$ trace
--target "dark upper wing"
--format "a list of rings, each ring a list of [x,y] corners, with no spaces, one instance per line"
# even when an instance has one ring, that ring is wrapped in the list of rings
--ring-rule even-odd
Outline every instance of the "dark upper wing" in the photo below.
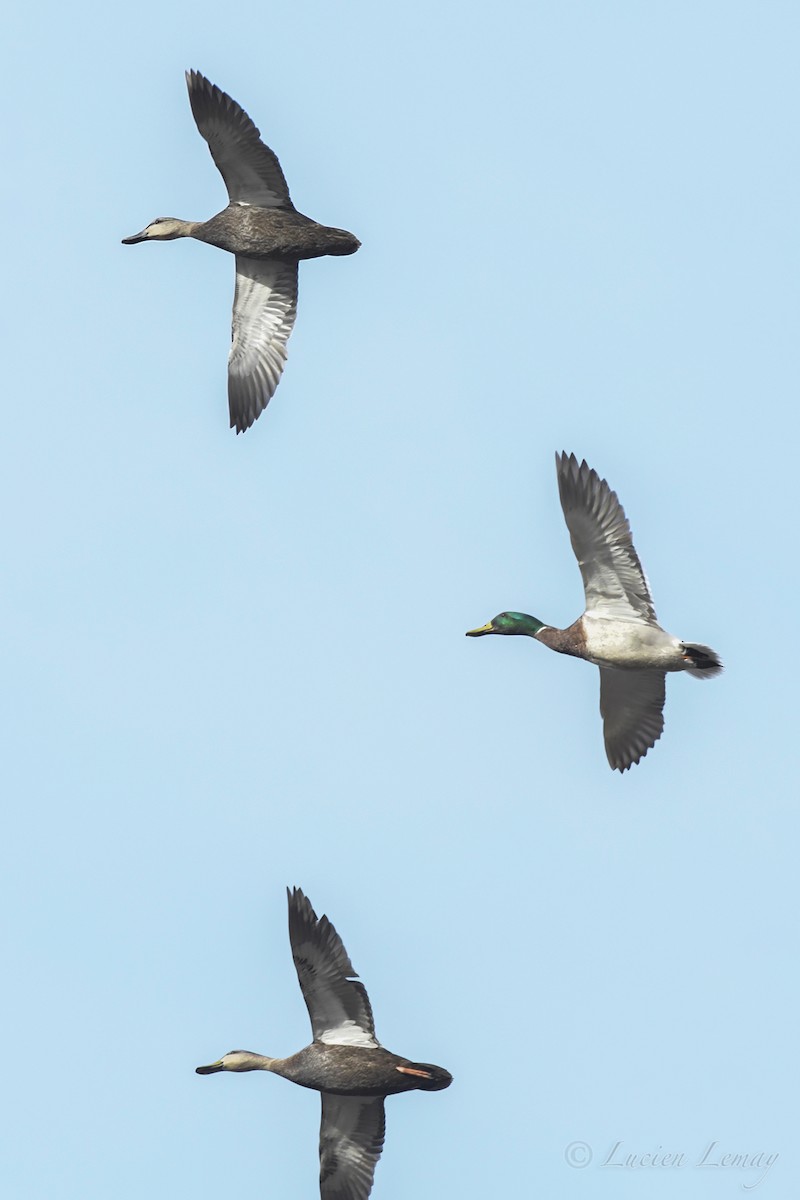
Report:
[[[279,382],[287,355],[286,344],[295,322],[298,286],[298,266],[296,262],[285,262],[275,259],[253,259],[236,255],[236,281],[232,325],[232,341],[228,365],[228,389],[231,426],[240,432],[248,428],[266,407]]]
[[[300,985],[310,1016],[314,1040],[326,1043],[368,1047],[378,1047],[370,1003],[364,985],[353,980],[356,975],[339,935],[326,916],[318,918],[301,889],[288,890],[290,943]]]
[[[229,96],[196,71],[188,71],[186,77],[192,111],[200,133],[207,142],[214,161],[224,179],[231,203],[293,210],[288,187],[277,157],[260,139],[259,130],[240,106]]]
[[[640,761],[660,737],[664,727],[663,710],[665,699],[665,673],[657,671],[640,671],[600,668],[600,709],[604,724],[604,735],[607,757],[611,767],[621,772]]]
[[[321,1200],[366,1200],[371,1192],[375,1168],[383,1149],[385,1130],[384,1098],[335,1095],[323,1092],[320,1134],[320,1186]]]
[[[657,620],[647,580],[632,541],[629,523],[615,493],[584,461],[579,465],[574,455],[556,454],[556,463],[560,498],[573,549],[581,569],[586,599],[586,612],[597,617],[649,623]]]

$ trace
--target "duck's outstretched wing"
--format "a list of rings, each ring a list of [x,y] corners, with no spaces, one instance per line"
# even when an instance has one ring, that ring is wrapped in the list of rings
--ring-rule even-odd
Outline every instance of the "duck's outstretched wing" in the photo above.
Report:
[[[298,289],[298,267],[296,262],[285,262],[274,259],[253,259],[236,255],[236,281],[232,325],[232,341],[228,365],[228,383],[230,423],[239,432],[248,428],[266,407],[279,382],[287,355],[286,345],[295,321]]]
[[[556,454],[557,475],[561,504],[569,531],[572,546],[580,567],[585,591],[587,613],[602,618],[655,623],[656,615],[648,583],[632,541],[629,523],[615,493],[584,461],[579,465],[574,455]]]
[[[277,157],[261,140],[259,130],[238,103],[198,72],[193,70],[186,73],[191,108],[199,131],[207,142],[214,161],[224,179],[231,203],[293,210],[288,187]]]
[[[375,1169],[383,1148],[385,1131],[384,1098],[336,1095],[323,1092],[320,1134],[320,1186],[321,1200],[366,1200],[371,1191]]]
[[[660,737],[664,727],[663,710],[665,699],[665,673],[658,671],[640,671],[600,668],[600,710],[604,726],[604,737],[607,756],[611,768],[622,772],[640,761]]]
[[[309,901],[299,888],[288,891],[290,943],[300,985],[310,1016],[314,1040],[328,1044],[370,1047],[378,1047],[371,1007],[364,985],[352,978],[357,976],[339,935],[326,916],[317,917]]]

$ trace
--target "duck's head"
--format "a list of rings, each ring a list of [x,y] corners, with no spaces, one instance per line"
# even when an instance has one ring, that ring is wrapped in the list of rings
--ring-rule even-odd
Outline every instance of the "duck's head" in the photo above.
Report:
[[[196,1073],[206,1075],[222,1071],[243,1072],[262,1069],[269,1070],[269,1065],[273,1060],[261,1055],[252,1052],[241,1050],[235,1050],[226,1054],[219,1060],[209,1065],[196,1068]]]
[[[135,244],[147,240],[170,240],[184,236],[188,236],[191,223],[173,217],[161,217],[154,220],[138,234],[122,239],[122,244]]]
[[[481,627],[466,632],[466,636],[477,637],[489,634],[536,636],[539,631],[545,627],[544,623],[529,615],[517,612],[503,612]]]

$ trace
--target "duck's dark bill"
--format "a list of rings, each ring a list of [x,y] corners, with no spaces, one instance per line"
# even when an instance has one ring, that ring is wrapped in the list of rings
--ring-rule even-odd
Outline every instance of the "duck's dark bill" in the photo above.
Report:
[[[144,230],[138,234],[122,239],[122,244],[135,244],[145,240],[147,240]]]
[[[206,1066],[201,1066],[195,1069],[197,1074],[205,1075],[219,1072],[224,1069],[221,1060]]]

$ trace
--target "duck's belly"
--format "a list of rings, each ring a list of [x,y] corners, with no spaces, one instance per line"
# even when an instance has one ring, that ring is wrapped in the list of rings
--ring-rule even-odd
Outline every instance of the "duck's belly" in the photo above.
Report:
[[[586,638],[586,658],[598,666],[619,669],[668,671],[678,669],[681,661],[679,641],[657,626],[597,618],[584,617],[584,630]]]

